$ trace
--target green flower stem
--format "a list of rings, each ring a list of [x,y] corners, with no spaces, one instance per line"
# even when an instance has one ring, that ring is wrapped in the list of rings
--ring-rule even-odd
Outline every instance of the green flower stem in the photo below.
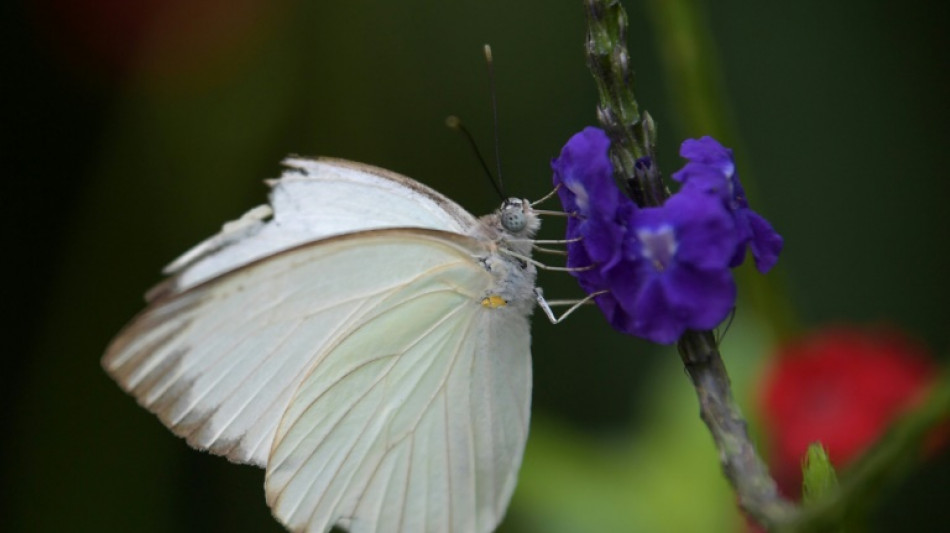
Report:
[[[653,156],[655,137],[652,121],[647,114],[640,115],[633,89],[633,75],[629,68],[625,37],[627,19],[622,5],[617,0],[586,0],[588,27],[588,65],[596,82],[600,98],[598,118],[611,139],[611,156],[615,170],[631,188],[634,198],[640,206],[661,205],[669,195],[659,179],[659,172],[637,173],[634,164],[639,157]],[[689,332],[680,339],[677,347],[699,398],[701,417],[709,429],[720,454],[720,460],[725,474],[736,491],[740,506],[759,523],[770,528],[789,521],[796,511],[796,506],[780,497],[775,483],[749,437],[745,421],[733,397],[729,378],[712,334],[708,332]]]
[[[670,195],[657,174],[648,177],[638,176],[635,167],[638,159],[646,157],[654,159],[655,127],[648,113],[641,114],[634,95],[634,73],[629,67],[629,57],[626,46],[627,17],[620,1],[587,0],[585,4],[588,24],[587,47],[587,61],[596,83],[600,99],[597,109],[598,119],[611,140],[610,156],[617,174],[629,188],[632,197],[641,206],[659,206]]]
[[[685,368],[695,388],[700,406],[700,416],[709,429],[718,450],[723,471],[735,490],[740,507],[758,523],[770,529],[787,522],[793,517],[797,509],[795,505],[780,496],[776,483],[770,475],[767,467],[757,453],[747,431],[747,425],[733,397],[729,378],[712,333],[691,331],[683,335],[678,342],[678,349]]]

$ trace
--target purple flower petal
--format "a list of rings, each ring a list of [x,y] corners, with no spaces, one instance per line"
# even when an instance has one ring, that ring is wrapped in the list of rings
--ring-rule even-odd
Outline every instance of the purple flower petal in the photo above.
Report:
[[[621,246],[625,233],[625,228],[612,220],[608,221],[593,215],[581,223],[579,232],[583,237],[583,243],[588,255],[593,262],[598,264],[598,269],[605,270],[611,268],[621,258]]]
[[[762,273],[766,273],[776,264],[779,254],[783,247],[783,238],[775,232],[769,222],[752,210],[748,210],[747,217],[753,235],[750,244],[750,249],[754,257],[757,269]]]
[[[558,195],[566,212],[576,213],[586,216],[590,214],[592,205],[596,206],[596,211],[604,213],[612,213],[621,195],[613,180],[613,171],[608,154],[610,142],[606,134],[600,129],[588,127],[572,137],[563,148],[559,157],[551,161],[554,172],[554,185],[561,185]]]
[[[782,247],[782,239],[767,221],[749,207],[745,193],[735,169],[732,151],[724,147],[714,139],[708,136],[700,139],[687,139],[682,143],[680,154],[689,161],[682,169],[673,174],[673,178],[683,183],[683,187],[678,194],[701,192],[719,197],[734,219],[737,239],[735,247],[731,252],[732,258],[729,264],[734,268],[743,262],[747,248],[751,250],[758,270],[764,273],[775,264]]]
[[[674,179],[684,184],[682,190],[688,188],[717,196],[727,203],[735,197],[732,180],[715,166],[694,162],[688,162],[684,167],[671,175]]]
[[[675,286],[676,290],[671,296],[672,304],[684,318],[684,325],[687,329],[702,330],[715,328],[731,311],[735,304],[737,293],[736,285],[730,271],[725,269],[700,270],[687,266],[682,266],[671,272],[667,280],[668,286]]]
[[[651,279],[644,284],[633,303],[637,312],[630,333],[661,344],[669,344],[675,342],[685,330],[683,321],[672,304],[669,289],[660,279]]]
[[[717,269],[728,263],[736,246],[736,227],[733,219],[720,202],[710,195],[685,191],[681,191],[668,199],[664,207],[678,227],[677,237],[680,247],[678,254],[679,261],[688,263],[703,269]]]
[[[610,142],[606,134],[600,129],[588,127],[571,138],[562,150],[560,156],[552,161],[555,185],[559,185],[558,194],[565,211],[578,215],[568,219],[567,240],[581,238],[581,244],[568,246],[568,267],[586,267],[596,264],[599,271],[610,269],[620,260],[625,231],[624,215],[636,208],[631,200],[621,194],[614,181],[613,170],[608,154]],[[597,286],[593,271],[582,271],[573,273],[579,280],[583,279],[586,286]],[[578,251],[583,247],[583,255]]]
[[[732,150],[723,146],[716,140],[709,136],[705,136],[699,139],[687,139],[681,144],[680,151],[680,156],[688,160],[716,167],[723,174],[730,175],[734,173],[734,160]]]

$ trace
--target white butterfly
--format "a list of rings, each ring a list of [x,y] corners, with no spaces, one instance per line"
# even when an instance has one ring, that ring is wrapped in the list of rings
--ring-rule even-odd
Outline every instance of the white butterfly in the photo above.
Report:
[[[127,391],[193,447],[266,468],[265,495],[275,517],[293,531],[324,532],[336,524],[354,532],[483,532],[495,529],[504,514],[514,488],[528,432],[531,385],[529,318],[536,300],[532,239],[541,222],[526,200],[508,199],[496,213],[477,219],[441,194],[405,177],[373,167],[340,160],[290,158],[282,178],[271,181],[270,204],[255,208],[173,262],[164,272],[172,276],[147,294],[148,306],[114,339],[102,361],[107,372]]]

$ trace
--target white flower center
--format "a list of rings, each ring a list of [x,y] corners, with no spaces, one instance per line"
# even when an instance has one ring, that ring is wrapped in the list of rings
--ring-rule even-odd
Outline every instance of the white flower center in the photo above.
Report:
[[[642,253],[643,257],[652,263],[654,267],[657,271],[662,272],[669,266],[673,259],[677,249],[677,245],[674,228],[669,225],[663,225],[654,229],[648,228],[637,230],[637,236],[641,243]]]
[[[588,193],[581,182],[576,182],[567,184],[569,190],[574,193],[576,205],[581,213],[588,213],[589,205],[589,197]]]

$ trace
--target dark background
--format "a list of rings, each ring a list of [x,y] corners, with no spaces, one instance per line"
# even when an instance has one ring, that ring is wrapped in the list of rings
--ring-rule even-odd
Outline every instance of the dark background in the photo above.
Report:
[[[443,126],[445,115],[460,114],[486,148],[490,146],[489,91],[480,46],[489,41],[495,51],[502,159],[508,190],[533,199],[550,190],[549,162],[571,134],[594,122],[595,89],[583,62],[584,16],[580,1],[328,2],[241,0],[234,2],[20,0],[2,4],[2,182],[3,246],[2,517],[5,531],[278,531],[263,501],[263,472],[192,451],[109,380],[97,362],[110,338],[143,305],[141,296],[171,259],[266,197],[262,179],[279,175],[279,160],[288,153],[342,157],[382,166],[421,180],[480,215],[498,204],[463,140]],[[945,2],[818,1],[758,3],[723,0],[703,4],[722,64],[719,69],[737,129],[742,176],[755,187],[756,205],[787,239],[774,279],[783,282],[798,322],[807,327],[840,322],[896,325],[927,344],[945,362],[948,343],[948,197],[947,10]],[[522,477],[504,531],[742,531],[673,349],[655,348],[614,333],[592,309],[558,326],[534,319],[534,422]],[[638,74],[638,97],[660,125],[660,164],[668,175],[680,165],[676,152],[681,138],[699,135],[676,107],[663,63],[665,36],[654,32],[647,5],[629,0],[631,62]],[[947,454],[888,492],[872,531],[945,531],[950,521]],[[724,351],[742,400],[748,402],[760,361],[773,341],[766,319],[741,315]],[[580,292],[565,275],[542,276],[547,296],[572,297]]]

